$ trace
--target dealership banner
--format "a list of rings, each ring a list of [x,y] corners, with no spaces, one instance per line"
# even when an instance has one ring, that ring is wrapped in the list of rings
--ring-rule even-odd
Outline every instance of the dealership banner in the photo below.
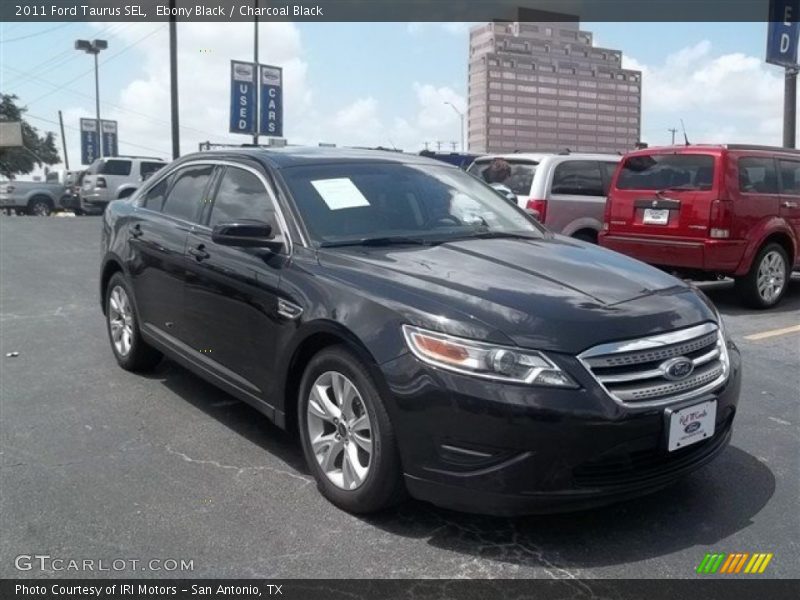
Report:
[[[283,136],[283,109],[282,86],[282,68],[269,65],[260,65],[260,121],[259,134],[278,138]]]
[[[81,145],[81,163],[84,165],[90,165],[95,159],[99,157],[99,148],[97,130],[97,121],[93,119],[80,118]]]
[[[118,126],[117,121],[109,120],[101,120],[103,156],[118,156]]]
[[[768,27],[768,36],[766,62],[787,67],[797,66],[798,56],[798,36],[800,32],[800,0],[770,0],[770,19]]]
[[[256,102],[256,70],[252,63],[236,61],[231,60],[231,90],[230,123],[229,129],[230,133],[254,134],[256,130],[257,107]]]

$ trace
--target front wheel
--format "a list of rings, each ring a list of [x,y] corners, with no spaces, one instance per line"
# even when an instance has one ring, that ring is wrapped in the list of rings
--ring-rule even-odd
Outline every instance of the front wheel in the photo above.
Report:
[[[775,243],[770,243],[761,249],[757,255],[748,274],[736,280],[736,287],[744,303],[754,308],[762,309],[771,308],[779,302],[785,293],[790,276],[789,260],[783,247]]]
[[[402,499],[404,491],[399,457],[393,429],[379,392],[371,376],[361,361],[342,345],[324,349],[312,359],[306,368],[301,382],[298,403],[298,418],[303,449],[309,467],[316,480],[319,491],[336,506],[353,513],[370,513],[389,507]]]
[[[32,199],[28,206],[28,210],[31,215],[38,216],[49,216],[52,211],[51,201],[47,198],[41,197],[37,197]]]

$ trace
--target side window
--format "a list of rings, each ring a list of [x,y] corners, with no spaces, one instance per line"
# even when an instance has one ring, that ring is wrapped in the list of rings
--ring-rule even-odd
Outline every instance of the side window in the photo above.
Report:
[[[274,207],[271,200],[260,179],[250,172],[242,169],[230,167],[225,170],[217,190],[210,216],[209,226],[213,228],[216,224],[244,219],[263,221],[274,225]]]
[[[117,175],[126,176],[131,174],[131,160],[122,160],[110,159],[106,160],[99,172],[106,175]]]
[[[600,169],[600,163],[596,161],[570,160],[558,164],[554,171],[551,193],[588,196],[604,196],[602,175]]]
[[[161,212],[169,185],[169,184],[173,177],[169,176],[163,179],[145,193],[142,202],[142,206],[151,210]]]
[[[165,163],[159,162],[152,162],[144,161],[140,163],[140,174],[143,181],[147,179],[160,169],[165,166]]]
[[[779,163],[781,177],[782,193],[792,195],[800,195],[800,162],[784,160],[780,160]]]
[[[194,220],[200,207],[205,200],[204,196],[209,179],[213,170],[213,166],[198,166],[194,167],[188,167],[179,171],[164,203],[163,212],[168,215],[189,221]]]
[[[778,192],[777,176],[775,168],[775,162],[772,158],[750,157],[743,157],[738,160],[739,180],[739,190],[744,193],[777,194]]]

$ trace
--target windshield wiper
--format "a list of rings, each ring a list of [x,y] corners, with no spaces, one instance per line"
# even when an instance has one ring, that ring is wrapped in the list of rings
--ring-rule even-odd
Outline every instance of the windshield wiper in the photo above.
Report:
[[[348,240],[323,242],[319,245],[326,248],[333,247],[356,246],[379,246],[402,245],[432,245],[442,243],[439,241],[433,241],[420,238],[400,236],[386,236],[380,237],[363,238],[354,240]]]

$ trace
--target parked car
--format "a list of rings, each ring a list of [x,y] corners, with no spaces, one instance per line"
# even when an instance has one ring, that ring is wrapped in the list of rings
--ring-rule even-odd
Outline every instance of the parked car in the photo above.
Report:
[[[80,190],[80,213],[94,214],[103,212],[110,201],[130,196],[136,189],[154,173],[168,163],[158,158],[130,156],[100,158],[94,161],[87,170],[83,178]]]
[[[518,205],[528,210],[553,231],[595,243],[601,229],[606,196],[611,177],[621,157],[617,155],[565,153],[558,154],[522,154],[492,155],[479,158],[469,167],[468,172],[482,178],[487,169],[497,157],[512,166],[507,180],[494,182],[510,188],[517,196]]]
[[[54,210],[62,207],[62,201],[67,195],[66,186],[57,182],[26,181],[13,180],[0,183],[0,208],[9,212],[13,211],[19,215],[49,216]]]
[[[740,357],[713,305],[700,291],[660,270],[589,243],[554,234],[484,184],[454,166],[412,155],[370,151],[291,148],[271,151],[253,148],[188,154],[156,174],[133,197],[111,203],[103,218],[100,294],[112,351],[120,367],[136,371],[154,367],[164,354],[261,411],[281,427],[298,430],[308,466],[324,496],[345,510],[363,514],[395,503],[405,494],[461,510],[501,514],[572,509],[610,502],[657,490],[713,459],[729,442],[740,388]]]
[[[735,278],[737,291],[748,305],[758,308],[768,308],[777,304],[786,291],[792,269],[800,269],[800,152],[781,148],[730,144],[718,146],[698,145],[646,149],[628,154],[615,177],[606,209],[602,245],[688,277],[703,278],[726,276]]]

